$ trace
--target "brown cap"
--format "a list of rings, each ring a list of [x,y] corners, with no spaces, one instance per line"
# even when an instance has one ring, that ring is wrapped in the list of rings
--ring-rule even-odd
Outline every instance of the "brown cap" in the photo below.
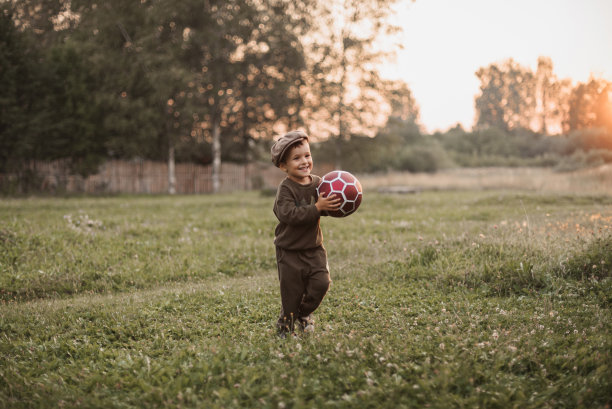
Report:
[[[308,137],[305,132],[299,131],[292,131],[287,133],[282,136],[275,142],[271,148],[272,161],[277,168],[280,164],[285,154],[291,146],[303,140],[308,141]]]

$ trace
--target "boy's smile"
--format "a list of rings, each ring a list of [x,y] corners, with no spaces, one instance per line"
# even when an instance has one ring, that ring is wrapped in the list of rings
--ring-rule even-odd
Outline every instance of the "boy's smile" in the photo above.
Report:
[[[307,184],[311,182],[310,172],[312,171],[313,163],[308,142],[305,141],[300,144],[290,148],[290,150],[286,157],[286,161],[280,164],[280,168],[287,173],[289,178],[294,181],[301,184]]]

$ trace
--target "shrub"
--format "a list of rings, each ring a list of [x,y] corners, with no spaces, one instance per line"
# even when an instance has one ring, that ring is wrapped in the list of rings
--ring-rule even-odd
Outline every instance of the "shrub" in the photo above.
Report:
[[[431,144],[423,146],[419,145],[406,147],[398,154],[396,161],[396,167],[400,170],[412,172],[424,172],[433,173],[441,169],[450,167],[453,163],[451,159],[443,148],[437,144]]]
[[[587,151],[578,150],[567,156],[563,157],[555,167],[555,170],[559,172],[568,172],[587,167],[599,166],[605,163],[612,163],[612,151],[600,149]]]

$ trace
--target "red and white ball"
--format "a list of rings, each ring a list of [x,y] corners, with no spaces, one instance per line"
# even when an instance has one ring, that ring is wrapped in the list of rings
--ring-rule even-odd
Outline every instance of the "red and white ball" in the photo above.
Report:
[[[361,203],[363,195],[361,185],[359,181],[355,176],[348,172],[339,170],[335,170],[324,175],[317,189],[318,195],[326,195],[334,194],[343,200],[339,209],[335,211],[328,211],[328,215],[335,217],[345,217],[353,213],[357,210]]]

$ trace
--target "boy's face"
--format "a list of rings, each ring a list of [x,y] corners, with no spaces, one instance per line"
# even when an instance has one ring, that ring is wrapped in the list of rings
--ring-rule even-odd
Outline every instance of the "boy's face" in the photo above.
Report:
[[[313,163],[308,142],[304,141],[301,144],[292,146],[287,154],[284,162],[281,162],[279,166],[281,170],[285,171],[290,179],[301,184],[307,184],[311,182],[310,174],[312,170]]]

